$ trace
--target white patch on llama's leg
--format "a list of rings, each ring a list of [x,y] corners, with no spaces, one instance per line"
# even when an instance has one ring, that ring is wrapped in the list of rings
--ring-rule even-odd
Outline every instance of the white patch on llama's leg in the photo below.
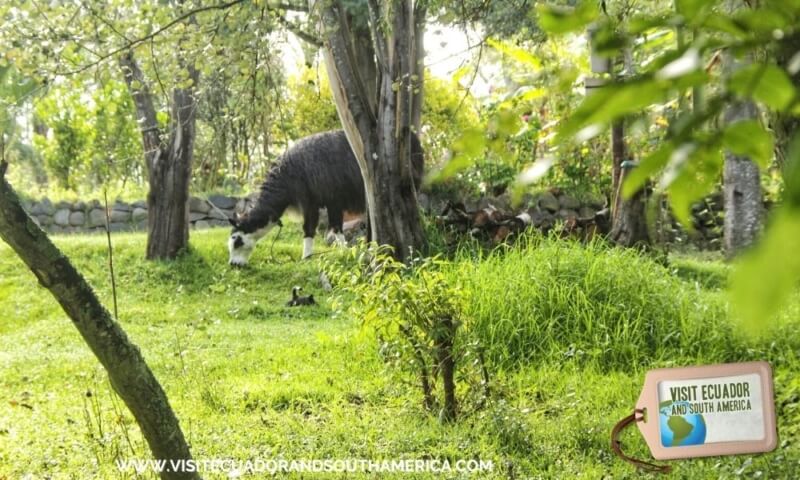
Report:
[[[313,251],[313,238],[311,237],[305,237],[303,240],[303,253],[302,257],[303,259],[307,258],[312,255]]]

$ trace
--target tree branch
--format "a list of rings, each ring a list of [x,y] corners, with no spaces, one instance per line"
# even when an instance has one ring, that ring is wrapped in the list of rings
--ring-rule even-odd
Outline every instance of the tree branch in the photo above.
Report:
[[[295,5],[296,4],[283,3],[277,2],[279,3],[269,3],[266,5],[268,9],[273,10],[282,10],[304,12],[310,11],[306,5],[299,4]]]
[[[302,40],[315,46],[319,48],[323,47],[323,43],[320,39],[309,33],[304,31],[297,26],[293,24],[285,18],[279,15],[278,14],[277,18],[280,23],[291,32]]]
[[[100,55],[98,59],[75,70],[64,72],[56,72],[57,75],[62,75],[66,76],[81,73],[124,51],[128,50],[159,35],[179,23],[199,13],[212,10],[224,10],[236,5],[244,2],[246,0],[233,0],[226,3],[196,8],[177,17],[169,22],[165,25],[142,37],[133,40],[120,47],[115,49],[108,53]]]

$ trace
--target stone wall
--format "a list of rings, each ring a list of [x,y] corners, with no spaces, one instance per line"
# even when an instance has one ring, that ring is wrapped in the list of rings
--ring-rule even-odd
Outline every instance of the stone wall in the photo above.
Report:
[[[98,200],[70,202],[62,201],[55,203],[46,198],[38,201],[24,201],[23,206],[37,223],[46,231],[52,233],[72,233],[105,232],[106,214],[103,204]],[[207,200],[191,196],[189,218],[192,228],[201,229],[230,225],[227,219],[233,215],[234,211],[243,211],[251,201],[249,197],[239,198],[212,194]],[[109,206],[109,222],[111,232],[147,230],[147,202],[141,201],[129,203],[117,201]]]

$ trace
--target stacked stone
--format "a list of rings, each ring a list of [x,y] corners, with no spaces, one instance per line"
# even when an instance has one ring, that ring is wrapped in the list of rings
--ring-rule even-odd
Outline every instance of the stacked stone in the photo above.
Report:
[[[107,221],[105,208],[98,200],[70,202],[60,201],[54,204],[46,198],[40,201],[24,202],[24,206],[36,223],[45,230],[51,233],[81,233],[104,232]],[[229,226],[228,218],[232,217],[235,211],[245,211],[253,201],[252,197],[239,198],[220,195],[212,195],[207,200],[192,196],[189,203],[189,219],[192,227],[198,229]],[[116,201],[109,209],[108,222],[111,232],[134,231],[142,231],[147,229],[148,210],[144,200],[131,203]]]

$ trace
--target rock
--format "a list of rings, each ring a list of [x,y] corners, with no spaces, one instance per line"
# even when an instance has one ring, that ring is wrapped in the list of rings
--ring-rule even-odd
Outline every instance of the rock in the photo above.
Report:
[[[88,208],[91,209],[103,208],[103,204],[98,200],[96,199],[94,199],[90,201],[88,205]]]
[[[545,210],[555,214],[559,209],[559,202],[555,195],[549,192],[546,192],[539,196],[538,205],[541,210]]]
[[[75,211],[69,214],[69,224],[72,226],[83,226],[85,222],[86,215],[82,212],[78,211]]]
[[[124,202],[118,201],[116,201],[113,206],[113,211],[128,212],[132,212],[133,208],[130,204]]]
[[[603,196],[592,195],[586,200],[587,205],[591,207],[596,210],[602,210],[606,205],[606,200]]]
[[[248,209],[249,205],[248,199],[244,198],[242,198],[237,201],[235,211],[240,212],[244,212]]]
[[[200,230],[202,230],[209,229],[211,226],[208,221],[204,220],[200,220],[194,223],[194,225],[195,229]]]
[[[36,216],[43,215],[44,213],[42,209],[41,204],[37,202],[33,202],[26,210],[31,216]]]
[[[580,202],[574,197],[567,194],[564,194],[559,197],[559,204],[562,209],[571,210],[578,210],[580,207]]]
[[[539,229],[544,230],[549,230],[554,226],[555,222],[555,218],[553,215],[546,211],[530,210],[529,213],[531,217],[531,222],[533,226]]]
[[[211,206],[205,200],[198,197],[191,197],[189,201],[189,206],[190,212],[207,213],[211,210]]]
[[[38,204],[40,205],[41,213],[47,215],[51,216],[55,214],[56,210],[50,200],[45,198]]]
[[[130,221],[131,217],[131,211],[121,210],[117,210],[115,204],[115,209],[111,211],[110,220],[113,223],[126,223]]]
[[[128,223],[114,222],[109,225],[109,231],[112,232],[119,232],[130,231],[132,226]]]
[[[506,192],[496,197],[495,196],[495,201],[494,206],[500,210],[508,213],[511,209],[511,195],[507,192]]]
[[[105,225],[106,221],[105,211],[101,209],[96,208],[89,211],[89,227],[99,227]]]
[[[139,200],[131,204],[134,210],[137,208],[145,209],[146,211],[147,207],[147,203],[143,200]]]
[[[197,221],[205,219],[210,216],[205,213],[200,213],[190,212],[189,217],[189,221],[193,223]]]
[[[69,202],[65,201],[61,200],[63,201],[60,201],[55,204],[55,208],[58,210],[67,209],[72,209],[72,204]]]
[[[208,201],[217,207],[224,210],[233,210],[236,206],[237,201],[235,198],[219,195],[213,195],[208,198]]]
[[[55,224],[63,227],[69,225],[69,219],[71,211],[68,209],[60,209],[55,212],[53,218]]]
[[[53,218],[49,216],[45,215],[40,215],[35,217],[37,221],[37,223],[41,226],[48,226],[53,224]]]
[[[147,230],[148,226],[147,223],[147,219],[145,218],[146,219],[140,221],[135,224],[134,229],[139,231],[143,231]]]
[[[208,217],[217,220],[221,220],[227,222],[229,218],[232,218],[234,214],[234,210],[220,210],[212,209],[208,214],[203,217]]]
[[[592,208],[587,206],[582,206],[578,211],[578,217],[582,219],[593,219],[595,216],[596,211]]]
[[[230,227],[230,223],[226,220],[210,220],[208,221],[211,226],[218,227]]]
[[[578,215],[576,211],[569,209],[561,209],[558,213],[558,217],[564,220],[574,219],[578,219]]]
[[[146,209],[139,207],[135,207],[132,213],[132,221],[135,222],[139,222],[147,219],[148,213]]]
[[[86,210],[86,203],[82,201],[79,201],[73,205],[72,209],[75,211],[80,211],[82,212]]]
[[[430,211],[431,201],[430,203],[430,198],[427,194],[423,193],[418,193],[417,197],[419,206],[425,211]]]

